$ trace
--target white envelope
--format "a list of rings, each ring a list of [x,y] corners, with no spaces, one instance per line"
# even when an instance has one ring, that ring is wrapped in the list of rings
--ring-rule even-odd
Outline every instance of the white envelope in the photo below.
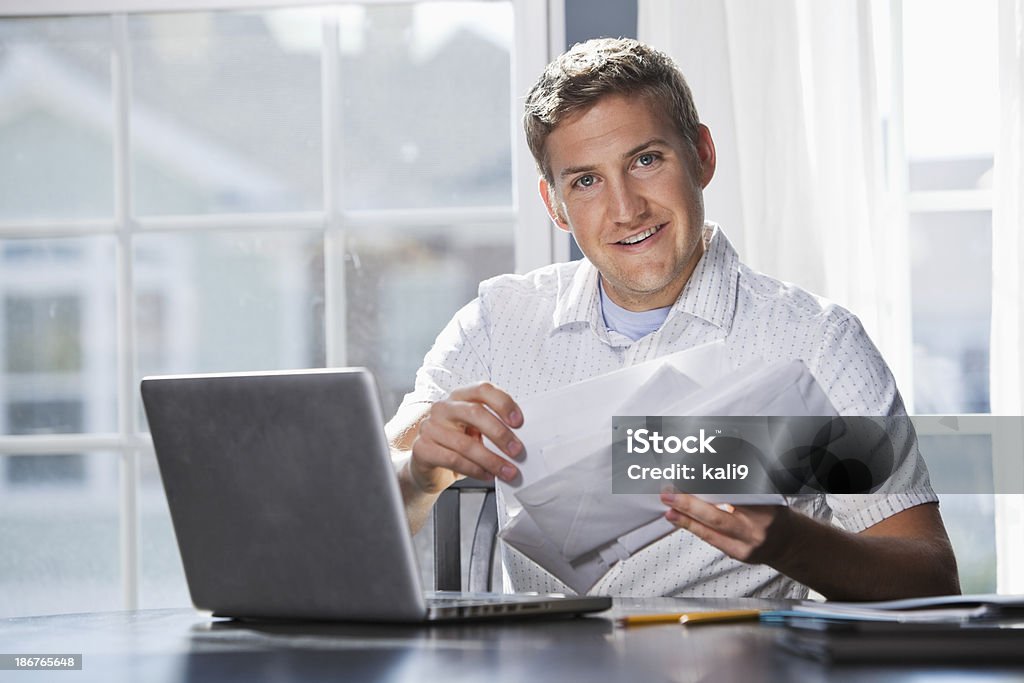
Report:
[[[520,488],[536,481],[570,463],[556,462],[548,464],[544,455],[545,447],[560,441],[574,439],[610,428],[612,415],[624,414],[618,410],[626,398],[631,396],[661,368],[667,365],[678,370],[702,387],[732,369],[722,340],[685,350],[518,401],[524,418],[524,425],[515,432],[524,446],[525,455],[514,461],[521,474],[512,484],[497,479],[496,485],[507,501],[509,517],[517,514],[520,507],[513,494]],[[490,441],[485,439],[486,446],[500,455],[499,450]]]
[[[791,360],[760,366],[742,378],[743,368],[722,380],[714,390],[687,397],[672,406],[672,412],[664,414],[706,416],[836,416],[837,412],[825,393],[801,360]]]
[[[615,410],[607,416],[607,421],[595,430],[581,435],[556,437],[543,445],[540,452],[546,468],[551,472],[557,472],[586,456],[610,444],[612,417],[616,415],[634,415],[638,416],[663,414],[664,407],[679,401],[700,389],[701,385],[669,363],[658,368],[650,378],[645,382]],[[528,485],[523,484],[519,486],[520,491]]]
[[[551,541],[536,527],[529,515],[521,514],[499,533],[504,542],[516,549],[547,570],[579,595],[585,594],[618,562],[635,553],[645,546],[675,530],[674,526],[662,517],[651,522],[571,562],[566,560]]]
[[[666,509],[656,494],[616,495],[611,492],[613,472],[610,434],[605,434],[605,445],[580,461],[519,491],[517,497],[538,528],[554,543],[563,557],[571,561],[601,547],[664,514]]]
[[[552,539],[559,539],[563,556],[571,560],[651,521],[666,510],[655,495],[617,495],[612,493],[612,435],[607,428],[574,440],[564,440],[543,450],[548,462],[570,463],[538,482],[521,488],[514,494],[542,531]],[[722,400],[734,402],[735,414],[769,415],[784,402],[793,410],[799,402],[798,414],[804,414],[802,398],[793,394],[804,392],[814,395],[817,385],[798,360],[793,364],[766,365],[758,361],[728,375],[720,381],[720,386],[694,391],[696,384],[672,367],[663,367],[624,404],[623,413],[633,415],[729,415],[730,406],[722,404]],[[746,504],[785,504],[780,495],[737,494],[704,496],[714,502],[740,502]],[[716,410],[706,414],[689,408],[694,405],[704,405]],[[665,396],[684,395],[667,410]],[[779,388],[765,394],[760,387],[765,383]],[[729,399],[739,394],[743,400]],[[580,459],[580,452],[590,454]]]
[[[617,495],[611,493],[611,435],[606,426],[603,431],[574,439],[564,439],[545,451],[546,457],[568,464],[540,481],[521,488],[515,493],[524,511],[512,522],[503,538],[571,587],[581,586],[592,580],[597,567],[609,567],[676,528],[662,518],[665,508],[655,495]],[[726,416],[733,415],[836,415],[832,404],[801,361],[770,364],[756,363],[728,374],[713,386],[691,392],[677,402],[660,401],[664,411],[644,410],[625,414]],[[731,502],[741,504],[786,504],[783,496],[739,494],[732,496],[701,495],[710,502]],[[651,406],[643,395],[631,396],[623,405]],[[586,445],[591,449],[588,455],[558,452]],[[665,381],[653,378],[649,387],[663,386]],[[543,554],[534,551],[546,539]],[[585,564],[585,572],[578,571]]]
[[[613,566],[597,555],[588,561],[572,564],[562,556],[558,549],[535,525],[529,515],[520,514],[497,534],[501,539],[552,574],[578,594],[585,594]]]

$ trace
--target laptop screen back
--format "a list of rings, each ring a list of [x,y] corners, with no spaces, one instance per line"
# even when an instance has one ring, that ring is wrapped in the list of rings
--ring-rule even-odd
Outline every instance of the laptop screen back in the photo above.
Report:
[[[143,379],[142,394],[192,599],[196,606],[225,616],[415,621],[426,615],[414,553],[388,451],[379,401],[372,376],[362,368],[289,372],[181,376]]]

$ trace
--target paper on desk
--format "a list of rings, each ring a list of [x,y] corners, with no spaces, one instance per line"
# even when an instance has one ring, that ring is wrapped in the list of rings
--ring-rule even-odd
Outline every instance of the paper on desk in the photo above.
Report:
[[[833,621],[857,621],[911,623],[957,623],[994,615],[993,609],[987,605],[918,609],[881,609],[874,607],[865,607],[856,603],[840,603],[830,602],[816,603],[806,602],[788,610],[772,611],[770,620],[781,618],[802,618],[825,619]]]
[[[541,480],[522,487],[514,494],[525,510],[501,531],[503,539],[581,593],[593,586],[594,563],[608,568],[676,528],[662,518],[665,509],[656,495],[616,495],[612,493],[612,447],[608,428],[609,420],[601,431],[573,439],[563,439],[542,450],[547,465],[557,470]],[[663,367],[620,407],[623,415],[836,415],[834,408],[801,361],[767,365],[758,362],[722,376],[714,385],[699,389],[675,368]],[[783,496],[741,494],[734,496],[700,496],[711,502],[730,502],[742,504],[785,504]],[[548,540],[543,553],[533,552],[539,545],[538,534]],[[678,400],[665,400],[666,395],[674,395]]]

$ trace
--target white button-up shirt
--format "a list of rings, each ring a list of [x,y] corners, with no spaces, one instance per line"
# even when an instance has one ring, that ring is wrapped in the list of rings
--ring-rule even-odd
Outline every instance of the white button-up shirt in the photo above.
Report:
[[[740,262],[737,253],[717,224],[705,224],[706,251],[659,330],[635,341],[605,328],[601,313],[597,269],[587,260],[550,265],[523,275],[504,275],[482,282],[478,297],[458,312],[438,337],[417,374],[415,388],[402,404],[438,401],[459,386],[485,380],[501,387],[516,400],[721,338],[734,368],[757,358],[770,362],[799,359],[805,363],[840,415],[885,416],[906,414],[890,371],[856,317],[844,309],[794,286],[753,271]],[[682,530],[655,542],[613,567],[589,592],[621,596],[805,597],[808,589],[767,566],[741,563]],[[887,484],[890,494],[801,496],[791,506],[823,520],[834,519],[854,533],[906,508],[937,500],[915,447]],[[573,592],[553,576],[509,546],[501,544],[506,591]],[[499,495],[499,522],[507,523],[507,513]]]

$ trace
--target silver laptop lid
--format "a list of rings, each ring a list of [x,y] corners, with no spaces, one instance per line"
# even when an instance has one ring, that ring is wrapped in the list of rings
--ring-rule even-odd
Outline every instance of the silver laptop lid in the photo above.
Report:
[[[235,617],[416,621],[426,616],[414,552],[391,463],[374,378],[363,368],[346,369],[153,377],[142,380],[142,395],[192,599],[196,607]]]

